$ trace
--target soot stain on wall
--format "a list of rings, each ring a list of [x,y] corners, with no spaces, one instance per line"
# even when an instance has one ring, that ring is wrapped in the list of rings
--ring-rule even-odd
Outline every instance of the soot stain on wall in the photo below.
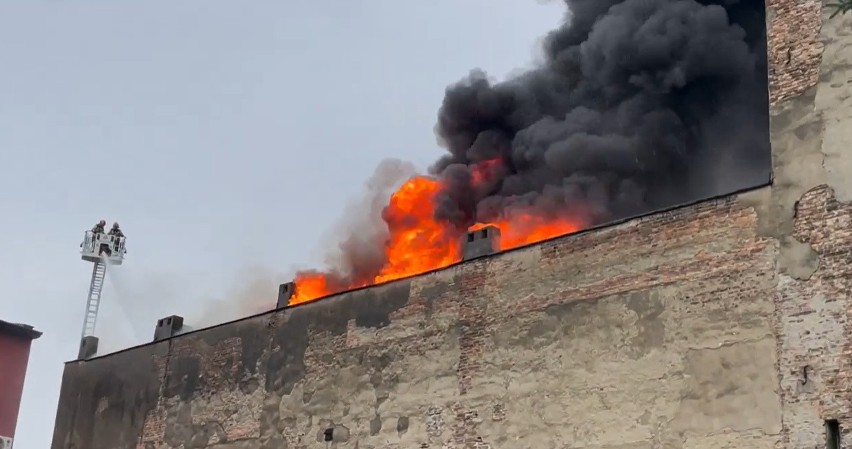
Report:
[[[69,362],[65,367],[60,398],[69,398],[60,402],[57,412],[52,447],[99,449],[111,449],[117,445],[124,447],[135,447],[146,415],[157,406],[161,380],[154,361],[158,357],[166,357],[167,345],[163,343],[144,347],[85,362]]]
[[[304,355],[310,342],[310,333],[315,332],[328,332],[334,335],[345,335],[348,324],[353,319],[356,326],[380,329],[390,324],[390,315],[408,304],[410,296],[411,280],[406,280],[370,289],[357,291],[288,309],[284,313],[288,316],[284,322],[272,330],[272,349],[266,369],[267,391],[273,391],[281,395],[289,395],[296,383],[304,379],[305,371]],[[346,307],[340,306],[342,301],[346,301]]]

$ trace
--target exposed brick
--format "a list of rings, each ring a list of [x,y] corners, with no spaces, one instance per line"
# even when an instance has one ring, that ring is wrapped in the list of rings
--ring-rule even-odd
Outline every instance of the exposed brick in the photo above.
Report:
[[[139,441],[137,445],[137,449],[147,449],[146,446],[154,444],[159,441],[162,441],[165,430],[166,411],[164,407],[160,405],[160,399],[156,407],[148,411],[143,421],[143,425]],[[156,371],[160,386],[157,398],[162,398],[163,386],[165,383],[166,367],[168,363],[168,356],[153,356],[152,361]]]
[[[820,39],[820,30],[822,26],[822,14],[823,2],[819,0],[767,0],[768,15],[771,19],[768,25],[768,51],[770,94],[770,104],[775,105],[800,94],[817,84],[819,74],[819,66],[824,46]]]
[[[787,414],[784,423],[784,436],[786,447],[811,447],[824,444],[825,438],[822,424],[825,419],[838,419],[844,432],[844,448],[852,446],[852,382],[852,283],[852,206],[837,202],[831,189],[823,186],[807,192],[799,202],[794,228],[794,236],[797,240],[807,243],[819,254],[820,266],[810,278],[802,281],[782,276],[777,297],[777,329],[781,394]]]

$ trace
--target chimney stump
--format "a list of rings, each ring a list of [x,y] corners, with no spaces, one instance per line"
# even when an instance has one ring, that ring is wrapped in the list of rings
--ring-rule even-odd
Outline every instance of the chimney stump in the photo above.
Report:
[[[499,252],[500,244],[500,229],[495,226],[488,226],[474,231],[469,231],[464,238],[463,245],[463,260],[469,260],[493,254]]]
[[[170,338],[177,334],[183,327],[183,317],[174,315],[159,319],[157,323],[154,334],[154,341],[158,341]]]
[[[96,355],[98,349],[99,339],[94,336],[86,336],[81,339],[78,354],[78,360],[86,360]]]
[[[295,295],[296,290],[296,286],[295,282],[289,282],[279,285],[278,294],[276,305],[276,309],[280,309],[285,307],[289,304],[289,300]]]

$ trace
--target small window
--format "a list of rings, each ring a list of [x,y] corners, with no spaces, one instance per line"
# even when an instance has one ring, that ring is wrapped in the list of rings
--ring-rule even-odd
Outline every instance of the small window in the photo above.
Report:
[[[838,421],[833,419],[829,419],[831,420],[826,420],[826,436],[827,440],[826,449],[841,449],[840,427]]]
[[[475,237],[475,233],[471,232],[472,233],[468,233],[467,237],[467,241],[469,242],[473,242]]]
[[[333,428],[327,428],[324,432],[324,440],[327,442],[329,442],[333,440]]]
[[[487,236],[487,231],[488,231],[487,229],[483,229],[481,232],[481,236],[482,238],[486,238]]]

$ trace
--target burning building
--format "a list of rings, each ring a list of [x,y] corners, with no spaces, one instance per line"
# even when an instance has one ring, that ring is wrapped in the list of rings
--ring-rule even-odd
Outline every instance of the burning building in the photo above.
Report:
[[[446,152],[430,169],[428,175],[411,177],[393,192],[373,222],[351,227],[329,271],[298,273],[295,304],[338,292],[435,270],[460,260],[459,240],[468,230],[496,224],[502,231],[502,249],[510,249],[631,216],[768,182],[770,167],[765,10],[763,0],[565,0],[570,10],[563,25],[545,36],[544,62],[522,75],[495,85],[479,70],[447,89],[435,131]],[[375,191],[384,187],[387,180],[379,176],[369,183]]]
[[[210,328],[184,332],[180,316],[159,320],[152,343],[108,355],[72,361],[65,366],[52,449],[360,447],[480,448],[615,447],[754,448],[849,447],[852,322],[852,155],[847,151],[852,135],[842,122],[852,111],[848,98],[852,42],[845,31],[852,23],[817,0],[767,0],[766,13],[754,14],[755,1],[569,0],[571,19],[547,39],[548,64],[508,83],[492,86],[476,75],[448,90],[437,128],[449,152],[425,175],[403,182],[381,214],[388,231],[374,240],[345,242],[340,267],[302,274],[279,290],[278,304],[266,313]]]

